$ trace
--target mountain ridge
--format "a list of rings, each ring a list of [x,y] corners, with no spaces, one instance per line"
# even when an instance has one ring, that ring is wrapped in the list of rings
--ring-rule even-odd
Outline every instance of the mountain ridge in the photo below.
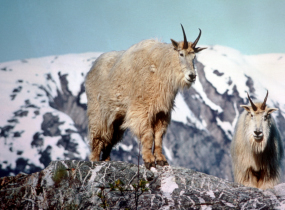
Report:
[[[88,160],[89,149],[87,141],[86,96],[84,90],[84,82],[85,76],[100,53],[87,53],[83,54],[72,54],[0,63],[0,100],[6,102],[1,104],[0,133],[0,144],[2,149],[0,155],[0,176],[14,175],[20,172],[30,173],[38,171],[48,165],[50,161],[67,159]],[[280,84],[281,79],[285,72],[281,70],[285,63],[285,56],[281,54],[246,56],[233,49],[221,46],[210,46],[208,49],[198,54],[196,63],[198,76],[196,82],[190,89],[179,92],[175,100],[176,107],[172,114],[172,121],[164,138],[163,143],[164,152],[170,165],[186,167],[233,181],[229,148],[231,139],[237,119],[242,110],[239,105],[248,103],[246,92],[250,94],[253,99],[262,100],[269,89],[268,105],[280,108],[274,115],[283,140],[285,135],[285,100],[281,97],[284,84]],[[112,150],[111,159],[136,163],[139,149],[136,138],[127,130],[122,141]],[[266,71],[269,65],[277,70],[270,73]],[[274,82],[272,78],[276,78],[276,82]]]

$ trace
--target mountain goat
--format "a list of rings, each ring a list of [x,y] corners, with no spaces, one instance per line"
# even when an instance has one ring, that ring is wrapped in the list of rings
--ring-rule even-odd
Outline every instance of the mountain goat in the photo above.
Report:
[[[90,161],[110,160],[110,153],[113,146],[120,141],[125,130],[128,128],[139,138],[142,144],[142,155],[146,168],[155,167],[155,163],[162,166],[168,165],[166,158],[162,153],[162,139],[170,121],[175,97],[179,89],[187,87],[189,88],[196,78],[196,72],[194,64],[195,54],[204,49],[195,46],[201,37],[201,29],[196,40],[192,43],[187,41],[183,26],[181,25],[185,41],[177,42],[171,39],[172,44],[162,43],[156,40],[144,40],[132,46],[127,51],[115,51],[102,54],[96,61],[86,77],[85,85],[88,102],[87,105],[88,125],[88,136],[91,149]],[[153,142],[154,147],[152,152]]]
[[[245,109],[242,113],[238,120],[231,145],[231,152],[235,182],[240,183],[246,186],[260,188],[262,189],[273,188],[279,181],[280,176],[281,160],[283,156],[283,147],[279,132],[273,119],[270,114],[279,109],[275,108],[270,108],[266,106],[266,102],[268,95],[268,91],[263,103],[253,103],[248,94],[248,98],[251,105],[240,105]]]

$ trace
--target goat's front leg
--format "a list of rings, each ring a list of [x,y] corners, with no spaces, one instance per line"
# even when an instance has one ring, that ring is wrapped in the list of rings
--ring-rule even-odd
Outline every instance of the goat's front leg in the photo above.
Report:
[[[154,144],[154,155],[156,160],[156,164],[162,166],[169,165],[165,157],[162,153],[162,140],[165,132],[166,132],[168,124],[169,118],[169,116],[164,114],[160,114],[158,119],[154,127],[154,135],[155,139]]]
[[[155,140],[154,151],[154,155],[156,160],[156,164],[162,166],[169,165],[165,157],[162,153],[162,141],[163,133],[161,132],[156,132],[155,135]]]
[[[142,149],[142,155],[145,165],[146,168],[149,169],[152,167],[155,167],[155,158],[152,153],[153,138],[153,134],[150,130],[149,132],[147,132],[141,137]]]

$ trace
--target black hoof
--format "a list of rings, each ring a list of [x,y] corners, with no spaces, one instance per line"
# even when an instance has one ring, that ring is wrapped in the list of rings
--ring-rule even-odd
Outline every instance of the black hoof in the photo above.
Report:
[[[156,161],[156,164],[160,166],[164,166],[169,165],[167,161],[159,160],[161,161]]]
[[[160,166],[164,166],[164,161],[160,160],[161,161],[156,161],[156,164]]]
[[[148,163],[150,162],[145,162],[145,166],[147,169],[151,169],[149,168],[154,167],[155,168],[156,167],[154,162]]]

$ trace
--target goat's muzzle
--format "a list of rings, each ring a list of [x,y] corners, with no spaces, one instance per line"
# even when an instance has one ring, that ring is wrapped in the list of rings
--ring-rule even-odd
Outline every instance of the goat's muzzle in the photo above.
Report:
[[[261,131],[254,131],[254,136],[253,134],[254,139],[258,142],[261,142],[263,139],[263,132]]]
[[[190,80],[188,81],[193,82],[196,80],[196,76],[198,75],[195,74],[191,74],[189,75],[190,79]]]

